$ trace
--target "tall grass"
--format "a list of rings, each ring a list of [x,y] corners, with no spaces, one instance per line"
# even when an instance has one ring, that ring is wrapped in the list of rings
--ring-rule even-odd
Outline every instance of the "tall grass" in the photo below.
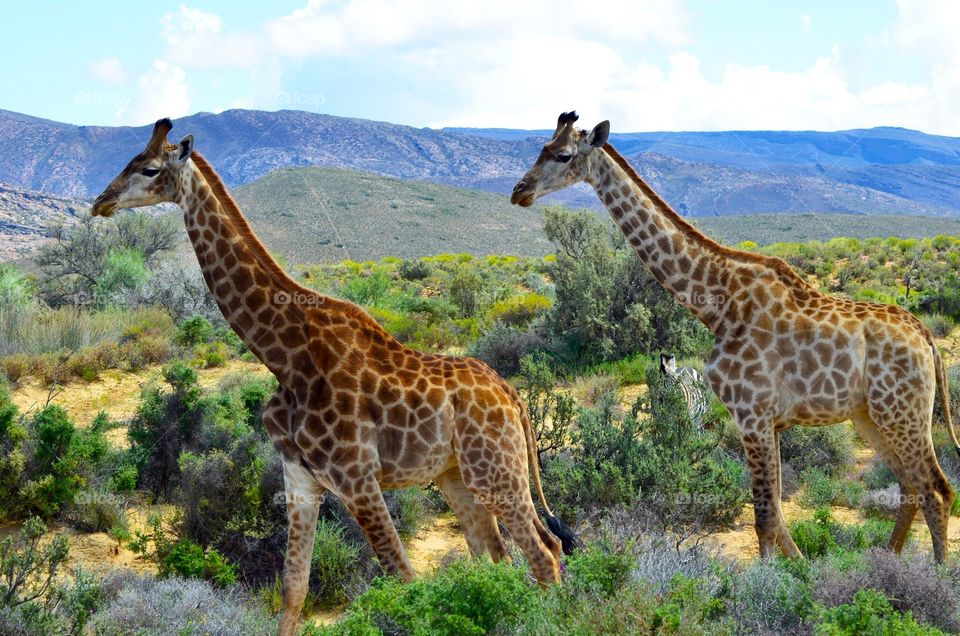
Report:
[[[81,307],[45,308],[32,304],[0,306],[0,356],[18,354],[37,355],[62,351],[76,351],[106,342],[113,342],[151,330],[169,333],[172,329],[172,320],[164,310],[155,308],[133,309],[109,308],[94,311]]]

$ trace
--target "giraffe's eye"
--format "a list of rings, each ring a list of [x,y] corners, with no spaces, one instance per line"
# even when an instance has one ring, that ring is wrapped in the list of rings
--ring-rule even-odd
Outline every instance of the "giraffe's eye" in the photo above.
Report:
[[[573,155],[568,153],[562,153],[555,155],[555,160],[561,163],[567,163],[571,160]]]
[[[148,177],[154,177],[159,173],[159,169],[152,168],[148,168],[141,171],[141,175]]]

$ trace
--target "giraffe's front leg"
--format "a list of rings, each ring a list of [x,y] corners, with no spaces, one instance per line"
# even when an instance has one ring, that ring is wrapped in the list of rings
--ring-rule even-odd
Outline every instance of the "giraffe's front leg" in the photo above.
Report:
[[[284,477],[284,496],[287,508],[288,528],[288,539],[284,565],[283,588],[283,604],[279,632],[283,636],[291,636],[295,633],[303,603],[308,589],[310,565],[316,531],[319,507],[323,492],[315,477],[300,462],[300,454],[292,437],[291,427],[296,410],[294,397],[281,386],[264,407],[263,422],[270,438],[281,457]]]
[[[737,422],[751,476],[755,519],[755,527],[758,537],[761,557],[775,557],[777,545],[782,545],[779,534],[786,531],[781,516],[779,472],[779,456],[777,452],[776,434],[772,427],[766,427],[758,419],[746,418],[745,423]]]
[[[381,488],[375,477],[371,474],[347,484],[334,485],[336,492],[364,531],[384,570],[389,575],[396,575],[407,583],[414,578],[414,572],[384,500]]]
[[[283,606],[279,632],[281,636],[292,636],[295,632],[304,600],[308,590],[311,560],[317,528],[319,507],[323,494],[322,490],[311,473],[302,465],[284,460],[283,467],[288,524],[287,550],[285,555],[283,581]]]
[[[796,545],[791,536],[782,512],[782,506],[778,504],[778,527],[779,525],[777,540],[779,546],[784,555],[790,558],[800,558],[803,556],[799,549]],[[781,456],[779,442],[779,433],[775,431],[774,436],[775,445],[774,454],[776,462],[776,474],[777,482],[775,491],[777,494],[778,502],[782,502],[782,475]]]

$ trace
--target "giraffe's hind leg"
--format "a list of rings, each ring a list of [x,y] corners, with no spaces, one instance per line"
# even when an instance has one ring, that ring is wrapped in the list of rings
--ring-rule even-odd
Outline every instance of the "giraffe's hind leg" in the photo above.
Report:
[[[905,476],[909,481],[917,497],[917,502],[922,510],[932,539],[934,556],[937,562],[943,562],[946,555],[947,534],[949,517],[955,495],[938,461],[931,437],[931,408],[907,401],[904,396],[898,403],[872,408],[870,414],[872,420],[894,454],[901,460]],[[909,528],[907,520],[898,519],[898,529],[904,536]],[[901,513],[912,520],[913,513],[901,507]],[[890,543],[902,545],[903,539],[898,536]]]
[[[464,530],[469,549],[475,557],[488,552],[494,562],[510,558],[500,532],[496,518],[480,503],[478,499],[464,484],[459,467],[453,467],[436,478],[436,483],[456,516]]]
[[[558,559],[555,555],[554,547],[559,546],[559,541],[550,535],[539,520],[531,495],[526,454],[526,441],[520,428],[506,427],[493,445],[488,439],[482,448],[472,447],[467,451],[462,435],[454,439],[463,480],[466,487],[493,516],[502,520],[508,531],[525,555],[536,578],[543,585],[560,582]],[[544,541],[544,533],[553,541],[549,544]]]
[[[935,560],[939,563],[943,563],[946,556],[949,517],[955,494],[938,461],[929,432],[922,441],[914,464],[906,467],[912,476],[916,488],[920,496],[920,504],[931,535]]]
[[[873,421],[867,414],[862,414],[853,418],[855,429],[862,438],[878,452],[897,479],[900,489],[900,503],[894,529],[891,535],[889,548],[898,554],[902,549],[919,506],[916,491],[902,461]]]

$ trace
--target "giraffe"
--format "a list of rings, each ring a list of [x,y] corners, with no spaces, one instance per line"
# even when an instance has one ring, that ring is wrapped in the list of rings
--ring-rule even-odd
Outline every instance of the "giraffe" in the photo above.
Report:
[[[931,332],[912,314],[896,306],[854,301],[824,295],[794,272],[784,261],[722,246],[708,238],[673,211],[608,142],[610,123],[603,121],[590,132],[576,129],[577,114],[562,113],[553,135],[531,168],[514,187],[511,202],[527,207],[541,196],[581,181],[591,185],[631,245],[658,281],[714,334],[715,342],[706,367],[707,379],[732,416],[743,445],[751,477],[756,530],[761,557],[773,556],[778,546],[787,557],[801,556],[789,533],[781,509],[779,433],[795,425],[819,426],[852,420],[858,433],[878,451],[897,477],[902,497],[889,547],[899,553],[916,513],[921,507],[931,534],[935,558],[942,563],[946,554],[947,525],[954,493],[938,462],[930,433],[936,390],[940,392],[947,429],[960,454],[951,418],[943,363]]]
[[[280,386],[265,407],[263,422],[282,460],[288,527],[280,634],[293,634],[306,592],[320,501],[327,491],[339,496],[364,530],[386,573],[410,580],[414,573],[383,499],[382,490],[435,481],[463,526],[470,551],[475,555],[487,554],[495,561],[510,558],[497,524],[499,518],[522,550],[541,584],[558,583],[560,550],[572,551],[578,540],[549,509],[541,485],[535,445],[526,408],[516,391],[489,367],[474,359],[422,353],[403,346],[358,306],[304,288],[287,275],[262,245],[214,169],[195,149],[192,134],[173,145],[167,141],[171,120],[159,120],[144,151],[136,155],[95,201],[92,215],[109,217],[119,208],[177,202],[204,278],[227,322],[277,379]],[[548,520],[549,531],[538,517],[529,487],[529,472]]]

